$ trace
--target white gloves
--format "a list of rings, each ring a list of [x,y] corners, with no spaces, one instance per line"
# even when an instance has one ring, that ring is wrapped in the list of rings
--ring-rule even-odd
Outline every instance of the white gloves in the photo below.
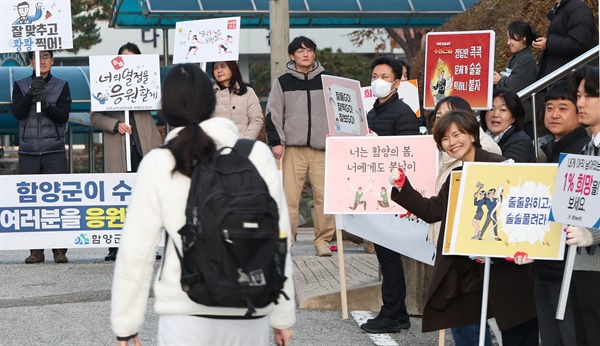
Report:
[[[592,245],[593,241],[592,233],[586,228],[582,227],[573,226],[569,226],[565,229],[567,233],[567,239],[566,243],[569,245],[575,245],[579,247],[586,247]]]

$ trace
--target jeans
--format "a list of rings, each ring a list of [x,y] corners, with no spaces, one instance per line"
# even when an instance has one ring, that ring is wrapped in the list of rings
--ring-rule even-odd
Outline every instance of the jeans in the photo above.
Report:
[[[451,328],[452,333],[454,340],[456,346],[478,346],[479,338],[480,322]],[[485,346],[492,346],[490,330],[489,326],[486,323],[485,338]]]

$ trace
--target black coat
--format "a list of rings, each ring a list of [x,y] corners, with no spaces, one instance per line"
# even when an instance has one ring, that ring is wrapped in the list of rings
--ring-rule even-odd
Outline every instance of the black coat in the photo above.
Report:
[[[399,99],[398,94],[394,93],[390,98],[383,103],[379,104],[379,99],[374,103],[373,108],[367,113],[367,120],[369,128],[379,136],[410,135],[419,135],[419,121],[415,114],[409,106]]]
[[[582,125],[569,134],[557,141],[552,140],[541,147],[546,155],[546,163],[558,163],[560,153],[580,154],[585,146],[590,142],[590,138],[584,126]],[[533,271],[539,279],[559,282],[562,281],[565,264],[565,260],[558,260],[556,261],[535,261],[532,265]]]
[[[546,163],[558,163],[560,153],[580,154],[585,146],[590,142],[590,138],[584,126],[582,125],[572,132],[557,141],[552,140],[541,147],[546,155]]]
[[[522,130],[517,130],[514,126],[507,130],[498,143],[504,157],[513,159],[515,162],[536,163],[536,157],[532,139]]]
[[[595,25],[595,21],[592,10],[581,0],[562,0],[559,7],[555,7],[546,15],[550,21],[546,35],[547,40],[546,45],[546,49],[543,51],[539,61],[539,66],[538,79],[542,78],[590,49],[598,44],[598,39]],[[595,59],[595,66],[599,63]]]
[[[517,93],[535,82],[538,71],[537,63],[530,47],[527,47],[516,53],[507,63],[503,72],[508,75],[501,78],[496,85],[497,88],[502,88]],[[532,105],[531,103],[532,97],[522,102],[526,112],[524,123],[532,122]]]
[[[422,326],[423,332],[431,331],[479,322],[480,318],[482,295],[483,266],[478,264],[467,256],[442,255],[444,240],[446,217],[449,195],[450,175],[436,197],[425,198],[413,188],[407,178],[400,192],[394,187],[391,196],[393,200],[428,223],[442,221],[437,246],[437,253],[433,270],[427,293],[423,316]],[[500,330],[505,330],[530,320],[537,315],[533,290],[533,279],[529,268],[502,260],[495,260],[491,268],[489,287],[488,316],[495,317]],[[476,148],[475,162],[504,162],[504,157]]]

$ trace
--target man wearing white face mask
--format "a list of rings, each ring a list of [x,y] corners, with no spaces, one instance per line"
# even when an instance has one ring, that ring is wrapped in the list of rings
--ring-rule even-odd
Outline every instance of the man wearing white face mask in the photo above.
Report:
[[[367,120],[371,131],[380,136],[413,135],[419,135],[419,121],[412,109],[400,99],[397,90],[401,81],[408,80],[408,65],[399,60],[386,57],[381,57],[374,60],[372,64],[372,82],[371,87],[374,95],[378,98],[367,115]],[[383,305],[377,317],[360,326],[365,331],[371,333],[380,333],[399,332],[410,327],[410,322],[405,303],[406,291],[406,286],[402,262],[400,254],[381,245],[375,244],[376,255],[381,266],[382,282],[382,295]]]

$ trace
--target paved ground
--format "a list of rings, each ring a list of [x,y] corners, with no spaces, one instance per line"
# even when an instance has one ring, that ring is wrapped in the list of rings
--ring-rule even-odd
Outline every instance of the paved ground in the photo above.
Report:
[[[115,345],[109,322],[110,297],[113,263],[103,261],[107,249],[90,249],[82,250],[72,249],[68,252],[70,263],[61,265],[51,262],[51,252],[46,250],[48,262],[36,265],[27,265],[22,262],[29,251],[0,251],[0,345]],[[438,345],[436,333],[420,334],[420,319],[413,316],[411,330],[396,334],[370,335],[361,331],[358,326],[364,319],[375,314],[367,311],[351,311],[349,320],[342,320],[341,311],[324,311],[300,309],[292,345],[413,345]],[[310,299],[318,304],[319,298],[326,295],[337,296],[340,287],[337,253],[327,258],[315,257],[312,245],[312,230],[300,230],[293,251],[297,300],[299,306]],[[345,263],[347,284],[349,288],[376,282],[378,277],[376,256],[363,253],[362,246],[345,241]],[[158,318],[150,306],[146,316],[146,322],[140,333],[143,345],[154,345]],[[454,345],[447,333],[447,345]]]

